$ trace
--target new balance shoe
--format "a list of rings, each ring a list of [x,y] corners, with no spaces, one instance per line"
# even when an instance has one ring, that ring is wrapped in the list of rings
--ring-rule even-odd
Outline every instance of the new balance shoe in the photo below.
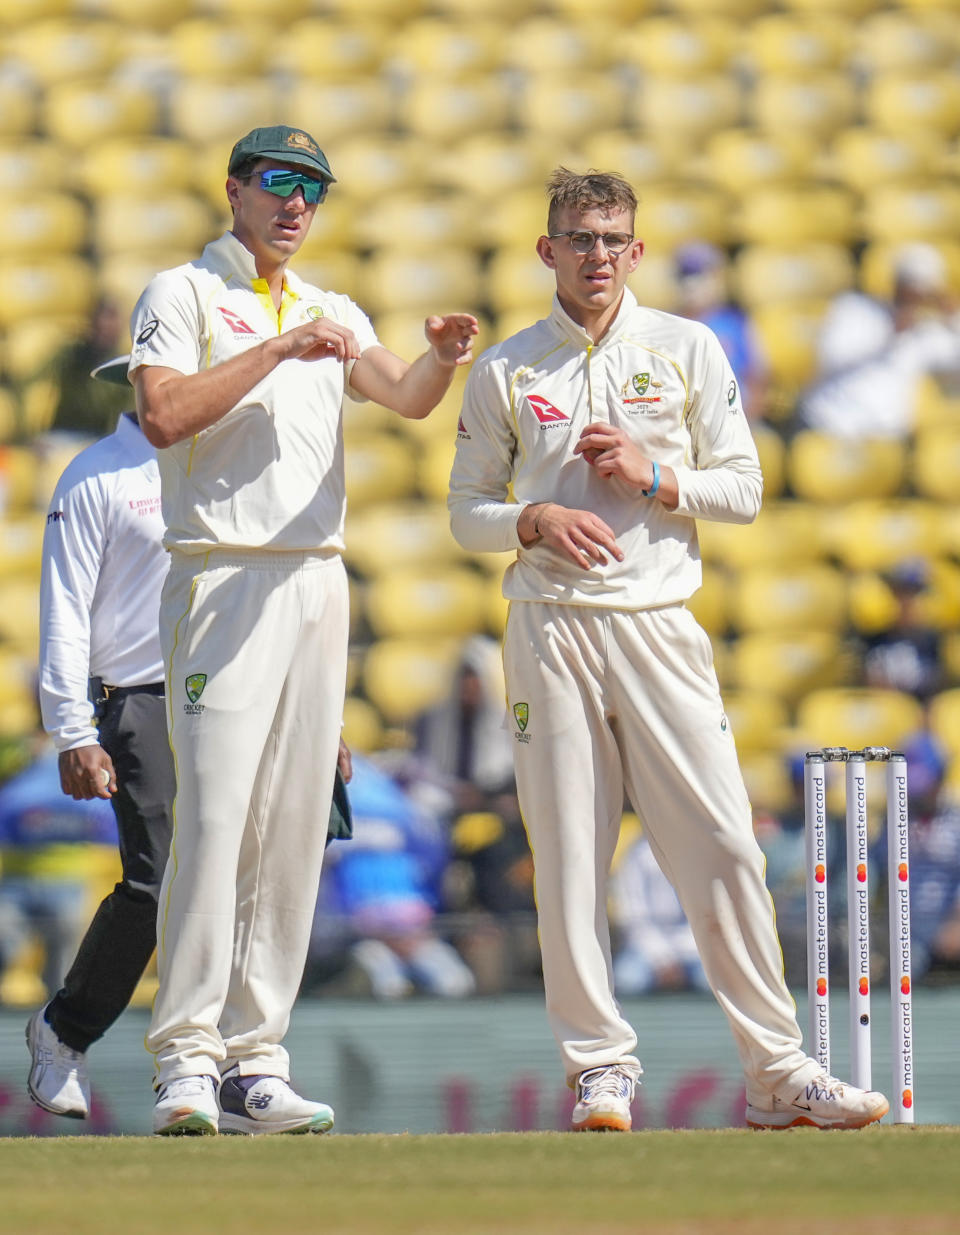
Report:
[[[823,1073],[814,1077],[796,1095],[783,1099],[774,1095],[769,1111],[748,1104],[746,1111],[746,1122],[751,1128],[778,1130],[801,1126],[811,1126],[823,1129],[859,1129],[879,1120],[889,1111],[889,1103],[882,1093],[864,1090]]]
[[[158,1091],[153,1118],[153,1130],[155,1135],[215,1135],[218,1131],[219,1110],[216,1097],[217,1081],[210,1075],[198,1075],[178,1078],[161,1086]]]
[[[82,1119],[88,1117],[90,1106],[90,1091],[85,1055],[68,1047],[61,1041],[45,1018],[45,1009],[41,1009],[32,1016],[26,1027],[26,1043],[33,1059],[28,1078],[28,1092],[33,1102],[46,1111],[71,1118]]]
[[[220,1114],[220,1131],[254,1135],[288,1133],[327,1133],[334,1125],[334,1112],[329,1106],[302,1098],[280,1077],[265,1075],[242,1076],[231,1070],[222,1079],[219,1092]]]
[[[627,1132],[631,1130],[632,1124],[630,1105],[634,1095],[636,1081],[628,1072],[616,1065],[610,1065],[587,1070],[579,1075],[576,1082],[577,1101],[572,1114],[571,1126],[573,1131],[606,1131]]]

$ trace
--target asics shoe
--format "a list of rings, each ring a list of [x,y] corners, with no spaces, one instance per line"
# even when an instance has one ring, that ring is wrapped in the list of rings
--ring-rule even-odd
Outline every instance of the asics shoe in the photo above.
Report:
[[[26,1027],[26,1041],[32,1057],[32,1062],[28,1080],[28,1092],[33,1102],[43,1109],[54,1114],[79,1119],[87,1118],[90,1107],[90,1090],[85,1057],[82,1052],[73,1050],[61,1042],[45,1017],[45,1009],[41,1009],[32,1016]]]
[[[812,1078],[799,1092],[786,1098],[772,1097],[770,1110],[764,1110],[749,1104],[746,1109],[746,1121],[749,1126],[758,1129],[785,1129],[800,1126],[811,1126],[824,1129],[858,1129],[880,1120],[889,1111],[889,1103],[882,1093],[864,1090],[822,1073]]]
[[[219,1094],[220,1110],[220,1131],[253,1135],[288,1133],[326,1133],[334,1126],[334,1112],[328,1105],[307,1100],[296,1094],[287,1082],[276,1076],[262,1075],[242,1076],[231,1070],[222,1078]]]
[[[572,1114],[571,1126],[573,1131],[606,1131],[627,1132],[631,1130],[632,1124],[630,1105],[634,1095],[636,1080],[627,1072],[615,1064],[587,1070],[579,1075],[576,1082],[577,1101]]]
[[[154,1110],[153,1129],[155,1135],[217,1135],[219,1112],[216,1096],[217,1081],[210,1075],[198,1075],[178,1078],[159,1087]]]

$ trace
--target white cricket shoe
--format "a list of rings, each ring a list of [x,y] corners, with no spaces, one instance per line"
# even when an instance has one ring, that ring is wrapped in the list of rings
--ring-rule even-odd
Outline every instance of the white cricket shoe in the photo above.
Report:
[[[90,1089],[84,1053],[72,1049],[61,1042],[45,1017],[45,1009],[41,1009],[32,1016],[26,1027],[26,1041],[32,1057],[32,1063],[28,1079],[28,1092],[33,1102],[43,1109],[54,1114],[79,1119],[87,1118],[90,1107]]]
[[[153,1131],[155,1135],[215,1135],[218,1131],[219,1110],[216,1097],[217,1082],[214,1077],[207,1075],[195,1075],[175,1079],[161,1086],[158,1091],[153,1118]]]
[[[746,1122],[752,1128],[778,1130],[801,1126],[811,1126],[823,1129],[859,1129],[879,1120],[889,1111],[889,1103],[882,1093],[864,1090],[822,1073],[812,1078],[796,1095],[785,1099],[773,1095],[770,1110],[764,1110],[749,1104],[746,1109]]]
[[[636,1081],[628,1072],[616,1065],[595,1068],[582,1072],[578,1077],[576,1083],[577,1102],[572,1113],[571,1125],[572,1131],[602,1131],[629,1132],[632,1127],[630,1105],[634,1095]]]
[[[329,1106],[302,1098],[280,1077],[265,1075],[242,1076],[231,1069],[222,1079],[219,1094],[221,1131],[254,1135],[286,1133],[326,1133],[334,1126],[334,1113]]]

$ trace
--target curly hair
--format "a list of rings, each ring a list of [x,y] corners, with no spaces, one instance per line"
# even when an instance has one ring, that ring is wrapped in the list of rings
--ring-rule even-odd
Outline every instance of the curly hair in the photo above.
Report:
[[[559,214],[568,207],[580,213],[597,208],[604,210],[622,210],[634,215],[638,204],[636,195],[631,185],[621,175],[591,169],[583,174],[576,173],[560,165],[551,175],[546,185],[549,194],[548,231],[553,232],[556,228]]]

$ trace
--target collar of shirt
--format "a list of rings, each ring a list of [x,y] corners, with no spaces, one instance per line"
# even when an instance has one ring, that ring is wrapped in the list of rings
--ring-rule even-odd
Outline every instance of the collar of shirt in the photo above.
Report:
[[[552,308],[549,319],[562,335],[580,348],[591,347],[605,347],[612,343],[624,332],[628,319],[637,306],[637,301],[630,289],[625,287],[617,314],[606,333],[598,343],[594,343],[585,329],[571,318],[563,308],[557,295],[554,294]]]
[[[250,252],[233,233],[227,231],[216,240],[207,244],[203,251],[203,262],[218,273],[224,279],[239,276],[251,287],[262,279],[257,271],[254,257]],[[284,290],[300,297],[304,286],[303,281],[292,271],[287,268],[284,272]]]

